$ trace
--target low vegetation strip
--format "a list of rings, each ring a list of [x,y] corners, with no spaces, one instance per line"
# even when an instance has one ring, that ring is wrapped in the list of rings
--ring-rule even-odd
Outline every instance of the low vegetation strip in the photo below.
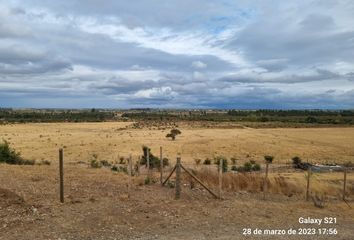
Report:
[[[286,124],[329,125],[350,125],[354,124],[354,110],[261,110],[171,110],[147,109],[130,110],[108,109],[22,109],[0,108],[0,123],[15,123],[38,122],[100,122],[121,120],[146,121],[196,121],[219,122],[281,123]]]

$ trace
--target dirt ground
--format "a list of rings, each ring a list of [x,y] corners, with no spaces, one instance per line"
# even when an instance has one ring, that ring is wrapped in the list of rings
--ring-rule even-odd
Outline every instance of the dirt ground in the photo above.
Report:
[[[0,126],[0,139],[8,140],[16,150],[20,151],[23,157],[40,161],[42,159],[54,162],[58,160],[58,148],[63,147],[66,161],[89,161],[93,155],[97,155],[99,160],[116,161],[122,156],[127,157],[131,154],[135,160],[142,152],[142,145],[148,145],[157,156],[162,145],[164,155],[174,162],[176,158],[177,153],[181,153],[183,162],[193,162],[197,158],[203,159],[221,155],[229,158],[233,157],[239,159],[239,163],[252,159],[258,161],[263,161],[263,155],[275,155],[274,163],[281,163],[290,162],[291,157],[300,156],[304,161],[324,163],[340,163],[354,160],[354,128],[287,128],[257,129],[237,127],[220,128],[216,126],[194,127],[182,123],[178,127],[182,132],[174,142],[165,137],[170,129],[166,128],[146,128],[138,129],[130,128],[134,123],[126,122],[109,122],[107,123],[51,123],[4,125]]]
[[[142,184],[142,179],[136,177],[129,193],[127,185],[128,179],[126,174],[112,172],[108,169],[93,169],[86,166],[69,164],[65,166],[65,204],[59,203],[58,170],[57,166],[14,166],[1,164],[0,169],[0,239],[8,240],[15,239],[311,239],[352,239],[354,232],[354,218],[353,201],[349,201],[350,207],[342,201],[336,200],[328,202],[323,209],[315,207],[312,202],[305,202],[303,196],[289,196],[270,194],[262,201],[262,193],[251,193],[243,191],[233,192],[224,191],[224,200],[215,199],[199,186],[191,190],[184,181],[181,200],[174,200],[174,188],[162,187],[157,183],[149,185]],[[244,228],[272,229],[335,228],[339,232],[335,235],[259,236],[246,236],[242,234]],[[336,217],[338,223],[318,226],[298,224],[299,217]]]

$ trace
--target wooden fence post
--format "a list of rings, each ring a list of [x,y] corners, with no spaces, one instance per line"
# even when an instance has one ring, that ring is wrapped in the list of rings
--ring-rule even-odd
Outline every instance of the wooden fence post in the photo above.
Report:
[[[132,156],[130,153],[129,157],[128,162],[129,160],[128,165],[128,176],[129,174],[128,178],[129,176],[128,192],[128,197],[130,197],[130,194],[132,186]]]
[[[147,149],[147,154],[146,158],[147,164],[147,172],[148,170],[147,174],[148,182],[150,183],[151,178],[150,165],[150,161],[149,157],[150,153],[150,149],[148,147]]]
[[[268,181],[268,176],[269,162],[266,162],[266,168],[265,177],[263,185],[263,199],[265,200],[266,196],[267,188],[268,190],[268,186],[267,179]]]
[[[176,186],[175,199],[180,199],[181,189],[181,160],[180,156],[177,157],[176,170]]]
[[[64,203],[64,176],[63,159],[63,150],[61,147],[59,150],[59,167],[60,183],[60,202],[63,203]]]
[[[163,161],[162,150],[162,146],[160,146],[160,182],[162,186],[163,180]]]
[[[346,193],[346,185],[347,173],[347,169],[345,166],[344,171],[344,176],[343,191],[343,201],[345,201]]]
[[[308,168],[307,184],[306,195],[306,201],[310,200],[309,199],[310,191],[310,184],[311,170],[312,170],[310,166]]]
[[[140,174],[140,169],[141,159],[139,155],[137,165],[137,171],[136,175],[139,176]]]
[[[219,199],[222,199],[222,183],[223,167],[223,160],[221,159],[219,159]]]

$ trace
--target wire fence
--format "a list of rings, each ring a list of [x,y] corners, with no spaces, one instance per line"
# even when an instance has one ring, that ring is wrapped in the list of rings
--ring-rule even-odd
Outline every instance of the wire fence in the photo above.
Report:
[[[220,160],[207,162],[195,161],[188,159],[183,159],[178,155],[176,158],[176,164],[171,161],[164,166],[162,148],[160,148],[160,155],[158,159],[154,159],[155,163],[150,162],[150,155],[138,156],[133,158],[131,155],[127,158],[122,157],[109,166],[114,171],[127,173],[130,179],[129,189],[131,189],[132,177],[141,177],[147,179],[146,184],[157,183],[161,184],[170,181],[175,182],[174,188],[180,188],[178,181],[184,181],[191,187],[197,182],[214,196],[222,197],[222,191],[239,191],[262,192],[264,200],[269,193],[284,194],[288,196],[305,194],[307,201],[311,198],[320,202],[319,195],[336,199],[340,198],[345,201],[353,201],[352,197],[354,193],[354,187],[353,168],[324,165],[303,165],[309,167],[306,169],[302,169],[295,165],[287,163],[283,164],[275,163],[277,164],[262,163],[256,168],[243,168],[232,163],[228,163]],[[63,149],[60,149],[61,158]],[[62,202],[62,190],[60,198]],[[60,183],[62,189],[62,180]]]

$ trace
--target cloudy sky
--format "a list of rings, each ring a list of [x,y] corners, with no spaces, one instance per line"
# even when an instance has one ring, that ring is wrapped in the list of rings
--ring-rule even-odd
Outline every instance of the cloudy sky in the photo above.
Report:
[[[338,1],[326,0],[316,1],[304,0],[292,1],[274,0],[270,1],[198,0],[144,0],[134,1],[112,0],[63,0],[59,1],[45,0],[0,0],[0,107],[53,107],[76,108],[89,107],[126,108],[136,107],[193,108],[240,108],[245,109],[268,108],[321,108],[325,109],[354,108],[354,1],[348,0]]]

